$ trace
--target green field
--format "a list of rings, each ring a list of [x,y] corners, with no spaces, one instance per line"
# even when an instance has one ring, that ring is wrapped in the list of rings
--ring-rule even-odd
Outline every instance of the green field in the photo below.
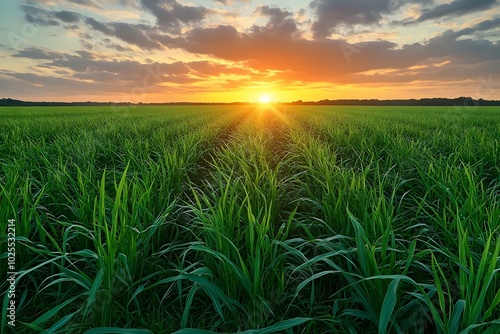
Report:
[[[0,108],[0,212],[2,252],[0,272],[7,272],[7,220],[16,219],[16,333],[200,333],[199,329],[221,333],[414,333],[500,333],[500,108],[267,106],[143,106],[120,110],[107,107]],[[0,295],[3,302],[1,332],[10,332],[6,309],[8,282],[2,278]]]

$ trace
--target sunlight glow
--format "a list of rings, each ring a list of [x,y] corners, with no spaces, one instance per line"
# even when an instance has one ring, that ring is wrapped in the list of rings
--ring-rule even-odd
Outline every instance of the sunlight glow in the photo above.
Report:
[[[271,101],[271,97],[268,95],[263,95],[259,98],[259,102],[265,104],[272,102]]]

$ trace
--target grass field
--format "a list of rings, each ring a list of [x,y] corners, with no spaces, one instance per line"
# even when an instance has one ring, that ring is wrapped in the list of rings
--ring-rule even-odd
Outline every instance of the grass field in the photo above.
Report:
[[[200,329],[221,333],[425,333],[500,333],[500,108],[489,108],[266,106],[145,106],[122,110],[100,107],[0,108],[0,212],[2,252],[1,272],[7,272],[7,220],[16,219],[17,321],[15,333],[200,333]],[[0,281],[3,305],[1,332],[10,332],[6,309],[8,282]]]

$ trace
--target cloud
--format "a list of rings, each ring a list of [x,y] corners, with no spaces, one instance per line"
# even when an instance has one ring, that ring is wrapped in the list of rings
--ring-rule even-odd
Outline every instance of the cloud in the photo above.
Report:
[[[178,83],[187,84],[196,80],[189,76],[192,70],[185,64],[181,62],[170,63],[161,63],[155,62],[147,64],[132,60],[121,60],[109,59],[99,54],[86,51],[78,51],[74,54],[59,52],[49,52],[44,49],[30,48],[19,52],[14,56],[40,60],[50,60],[37,65],[41,68],[58,73],[69,73],[65,76],[57,77],[49,74],[41,75],[34,73],[19,73],[8,71],[0,71],[3,75],[19,79],[35,85],[54,85],[58,87],[62,85],[68,85],[73,88],[84,87],[88,91],[95,91],[89,87],[89,83],[100,85],[108,84],[116,86],[111,91],[120,91],[147,86],[149,90],[163,83]]]
[[[85,23],[90,26],[90,27],[103,33],[103,34],[112,36],[114,35],[114,31],[108,25],[98,21],[93,18],[86,18]]]
[[[92,0],[66,0],[69,2],[77,4],[83,6],[94,8],[100,8],[100,7],[97,3]]]
[[[232,75],[241,76],[248,76],[254,73],[250,69],[207,61],[162,63],[158,62],[144,63],[133,60],[123,60],[109,59],[97,53],[81,50],[74,54],[51,51],[44,49],[32,47],[20,51],[12,56],[44,61],[38,67],[57,73],[65,73],[64,80],[75,80],[90,81],[98,83],[112,83],[125,89],[144,86],[158,86],[165,83],[188,84],[215,77],[224,77]],[[6,71],[2,74],[24,80],[34,84],[44,84],[45,80],[38,75],[28,75],[24,73],[17,73]]]
[[[251,70],[247,68],[235,67],[231,67],[224,64],[220,64],[207,61],[196,61],[187,63],[187,66],[197,75],[206,77],[210,77],[224,75],[234,75],[249,76],[254,74]]]
[[[136,45],[144,49],[149,50],[158,49],[162,49],[162,46],[157,42],[148,38],[142,29],[147,29],[149,28],[142,25],[137,25],[126,23],[119,22],[113,23],[111,25],[114,31],[114,36],[128,43]]]
[[[136,18],[111,22],[91,13],[87,7],[82,14],[66,10],[53,11],[30,5],[20,6],[28,22],[47,27],[58,26],[67,30],[79,28],[71,36],[77,35],[86,51],[62,52],[33,47],[17,51],[11,57],[30,59],[39,64],[20,72],[0,71],[0,80],[9,80],[21,88],[22,81],[29,87],[67,87],[66,91],[81,89],[93,92],[97,90],[89,84],[99,87],[101,92],[116,92],[142,87],[145,76],[154,79],[151,85],[157,91],[183,85],[185,91],[223,91],[228,88],[255,87],[259,82],[282,87],[300,87],[307,84],[325,87],[346,84],[393,84],[440,81],[449,83],[473,80],[479,76],[500,75],[500,44],[491,37],[491,32],[500,27],[500,18],[485,20],[466,28],[444,31],[421,42],[407,44],[392,42],[377,29],[373,34],[375,42],[353,43],[341,38],[329,38],[331,34],[346,26],[368,26],[380,23],[382,19],[380,15],[390,7],[394,10],[409,2],[386,0],[314,0],[311,4],[315,17],[311,27],[314,39],[305,30],[311,22],[301,18],[299,12],[268,5],[258,5],[253,14],[266,22],[252,25],[252,21],[245,22],[245,27],[207,22],[213,10],[199,6],[185,5],[175,0],[141,0],[141,9],[153,14],[156,22],[148,24]],[[183,57],[185,53],[190,53],[189,59],[204,59],[199,61],[165,63],[159,62],[143,63],[143,54],[152,54],[151,58],[159,59],[163,56]],[[434,6],[422,11],[420,5],[412,7],[421,17],[443,6]],[[410,0],[414,3],[431,4],[430,0]],[[365,37],[370,28],[355,31]],[[461,0],[454,0],[447,5],[455,8]],[[97,53],[102,46],[108,49],[106,55]],[[115,3],[129,4],[129,0],[111,0]],[[456,9],[443,17],[459,15]],[[87,1],[73,0],[80,5]],[[479,0],[486,6],[487,0]],[[400,25],[394,29],[405,29]]]
[[[168,41],[166,46],[180,48],[192,53],[205,55],[237,63],[243,63],[250,68],[260,72],[273,72],[277,74],[268,80],[344,83],[355,82],[361,78],[357,74],[372,70],[395,69],[403,70],[421,64],[449,59],[457,71],[460,65],[478,69],[477,75],[481,75],[480,64],[487,62],[499,63],[500,45],[486,40],[462,39],[460,37],[473,31],[488,29],[497,25],[497,20],[481,22],[473,27],[457,31],[447,31],[423,43],[406,44],[402,46],[386,41],[376,41],[352,44],[340,39],[336,40],[331,39],[309,40],[302,37],[292,36],[288,38],[272,33],[266,34],[264,29],[254,29],[248,32],[240,32],[232,26],[222,25],[210,28],[195,28],[186,33],[185,37]],[[440,80],[447,81],[446,76]],[[411,81],[410,76],[405,79]]]
[[[148,26],[140,24],[133,24],[120,22],[106,23],[99,22],[93,18],[86,18],[85,23],[95,30],[99,31],[108,36],[115,37],[130,44],[135,45],[146,50],[158,50],[163,49],[162,45],[158,42],[148,37],[147,32],[151,32],[152,28]]]
[[[377,24],[382,20],[382,14],[393,14],[398,9],[408,3],[418,3],[425,4],[432,3],[434,0],[410,0],[406,1],[394,0],[313,0],[309,5],[314,11],[316,19],[312,26],[312,30],[316,38],[328,37],[341,26],[346,26],[351,27],[355,25],[361,25],[365,26]]]
[[[286,10],[276,7],[272,7],[265,5],[261,5],[256,8],[255,13],[263,16],[267,16],[269,19],[265,27],[263,28],[254,26],[254,31],[258,31],[268,33],[275,33],[289,35],[297,31],[297,26],[292,13]]]
[[[80,15],[76,13],[68,11],[58,11],[60,12],[55,12],[53,15],[60,20],[66,23],[76,23],[80,21]]]
[[[76,27],[74,24],[78,23],[82,17],[80,14],[70,11],[65,10],[59,11],[52,11],[41,8],[36,6],[28,5],[24,5],[19,8],[24,12],[26,21],[35,25],[42,26],[59,26],[60,22],[67,23],[66,28],[69,29],[75,29]]]
[[[22,58],[37,59],[44,59],[49,60],[58,59],[62,57],[61,53],[45,49],[34,47],[28,47],[30,48],[23,49],[12,55],[12,57]]]
[[[473,34],[477,32],[484,31],[492,30],[500,27],[500,17],[490,20],[486,20],[479,23],[471,27],[465,28],[454,33],[456,37]]]
[[[52,12],[34,6],[28,5],[24,5],[20,7],[24,13],[24,17],[27,22],[37,25],[44,26],[58,26],[59,24],[55,19],[54,21]]]
[[[108,48],[113,49],[119,52],[126,52],[133,51],[131,48],[122,46],[122,45],[115,43],[114,43],[108,38],[106,38],[99,44],[103,45]]]
[[[238,2],[248,3],[252,1],[250,0],[214,0],[214,2],[219,3],[225,5],[232,5]]]
[[[121,5],[127,7],[137,7],[137,4],[135,0],[118,0],[117,2]]]
[[[416,70],[412,70],[411,68],[398,70],[392,73],[384,75],[376,75],[361,77],[359,77],[359,81],[367,83],[402,83],[419,81],[424,82],[429,82],[430,85],[443,82],[447,82],[455,85],[459,82],[464,81],[474,81],[479,82],[489,76],[487,75],[478,75],[478,73],[494,73],[498,74],[498,69],[499,61],[492,61],[474,65],[470,65],[464,66],[451,64],[439,67],[435,66],[431,66]],[[447,78],[447,80],[442,80],[443,76]]]
[[[459,16],[471,13],[473,12],[485,10],[490,8],[499,3],[497,0],[455,0],[447,4],[439,5],[433,8],[423,11],[419,18],[410,23],[418,23],[433,19],[454,16]]]
[[[211,11],[204,7],[186,6],[181,4],[175,0],[141,0],[142,6],[156,17],[158,25],[164,30],[171,33],[179,33],[182,26],[188,24],[194,24],[203,21]]]

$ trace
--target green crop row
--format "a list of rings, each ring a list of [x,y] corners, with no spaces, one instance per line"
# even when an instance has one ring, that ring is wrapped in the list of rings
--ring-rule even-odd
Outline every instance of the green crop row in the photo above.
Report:
[[[500,113],[497,109],[337,107],[276,106],[202,106],[111,108],[0,108],[0,208],[2,259],[7,259],[7,221],[16,218],[17,320],[16,333],[287,333],[499,333],[500,325]],[[3,302],[1,332],[7,332],[7,280],[0,281]],[[1,262],[0,272],[7,272],[6,260]]]

